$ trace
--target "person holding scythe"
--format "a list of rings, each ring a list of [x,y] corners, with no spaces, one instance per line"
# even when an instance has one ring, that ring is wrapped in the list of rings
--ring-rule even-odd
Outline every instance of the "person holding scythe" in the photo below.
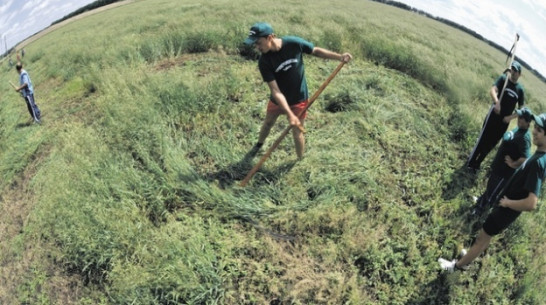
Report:
[[[26,70],[23,69],[23,65],[21,62],[17,62],[16,69],[19,74],[19,86],[13,86],[16,92],[20,92],[25,101],[27,105],[28,110],[31,116],[35,123],[40,124],[41,113],[38,107],[35,102],[34,95],[34,90],[32,82],[29,75]]]
[[[536,209],[541,190],[542,185],[546,176],[546,113],[543,113],[534,117],[534,128],[532,132],[532,140],[536,147],[535,153],[522,164],[514,173],[510,178],[503,189],[498,195],[494,202],[498,204],[485,221],[475,241],[469,250],[462,251],[463,256],[459,259],[447,260],[439,257],[438,262],[441,268],[451,272],[455,270],[465,270],[470,263],[486,250],[493,237],[501,233],[507,228],[519,217],[522,212],[531,211]]]
[[[476,144],[468,159],[466,164],[467,168],[475,172],[479,170],[481,164],[487,155],[497,144],[503,136],[503,134],[507,131],[512,115],[517,104],[519,108],[523,107],[525,100],[523,86],[518,81],[522,71],[522,68],[519,62],[513,61],[510,68],[505,71],[506,74],[501,75],[492,86],[489,92],[493,102],[491,107],[486,117]]]
[[[267,83],[270,90],[270,95],[266,112],[266,116],[260,131],[258,141],[253,150],[256,151],[260,149],[277,119],[282,114],[286,114],[290,125],[296,127],[292,129],[296,152],[298,159],[303,157],[305,146],[305,141],[303,133],[303,123],[306,116],[305,111],[309,97],[304,68],[303,54],[309,54],[321,58],[348,62],[352,59],[352,55],[348,53],[339,54],[322,48],[316,47],[310,42],[295,36],[285,36],[280,38],[276,36],[270,24],[262,22],[258,22],[251,27],[248,36],[244,42],[247,45],[253,45],[261,54],[258,65],[263,81]]]
[[[483,193],[477,200],[476,204],[472,212],[473,215],[479,215],[492,205],[498,191],[500,191],[514,172],[530,155],[531,141],[531,137],[529,128],[533,119],[533,114],[531,110],[525,106],[515,111],[517,112],[511,117],[517,117],[517,127],[510,131],[506,132],[495,156],[492,162],[486,189]]]

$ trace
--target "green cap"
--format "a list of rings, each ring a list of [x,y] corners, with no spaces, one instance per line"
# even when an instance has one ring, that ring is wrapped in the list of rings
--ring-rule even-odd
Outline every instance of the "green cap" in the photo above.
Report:
[[[256,23],[250,28],[249,35],[245,40],[244,43],[248,45],[252,45],[253,44],[261,37],[266,37],[272,34],[273,34],[273,30],[270,24],[262,22],[257,22],[259,23]]]
[[[513,61],[511,65],[511,69],[512,68],[516,71],[520,73],[521,73],[522,69],[521,64],[519,62],[515,61]]]
[[[539,115],[534,115],[534,119],[536,124],[537,125],[543,129],[545,129],[546,131],[546,113],[543,113]]]
[[[525,107],[520,108],[522,109],[517,109],[516,112],[518,116],[522,117],[528,122],[532,121],[533,119],[533,115],[532,111],[529,108]]]

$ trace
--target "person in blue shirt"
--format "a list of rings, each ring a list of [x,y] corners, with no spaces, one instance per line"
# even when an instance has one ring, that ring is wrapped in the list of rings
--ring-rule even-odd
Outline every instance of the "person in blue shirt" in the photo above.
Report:
[[[299,37],[293,36],[287,36],[280,38],[276,36],[270,24],[261,22],[252,25],[249,35],[244,42],[247,45],[253,45],[261,54],[258,65],[263,81],[267,83],[270,90],[270,96],[265,119],[260,131],[258,141],[254,148],[258,149],[262,146],[277,118],[282,114],[286,114],[290,125],[297,128],[292,129],[298,159],[303,158],[305,142],[303,134],[303,123],[306,116],[304,112],[308,102],[308,90],[305,75],[303,59],[303,54],[309,54],[321,58],[348,62],[352,59],[352,55],[348,53],[340,54],[322,48],[316,47],[311,43]]]
[[[32,82],[29,75],[26,70],[23,69],[23,65],[20,61],[16,65],[16,69],[19,74],[19,87],[14,88],[16,91],[21,93],[22,97],[24,98],[27,105],[28,110],[31,116],[35,123],[41,123],[41,113],[38,107],[35,102],[34,95],[34,90]]]

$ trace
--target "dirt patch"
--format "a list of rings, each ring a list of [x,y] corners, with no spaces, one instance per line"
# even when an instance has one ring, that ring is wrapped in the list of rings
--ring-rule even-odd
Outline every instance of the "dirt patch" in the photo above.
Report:
[[[25,229],[29,221],[29,217],[37,204],[39,204],[39,197],[29,185],[38,167],[48,153],[46,149],[40,151],[33,162],[8,186],[0,192],[0,304],[30,304],[39,303],[45,295],[54,304],[77,304],[83,288],[83,283],[79,275],[67,274],[58,261],[54,257],[57,251],[52,244],[46,244],[40,240],[26,240]],[[18,44],[16,50],[23,48],[36,40],[53,31],[58,29],[71,22],[100,12],[133,2],[133,0],[127,0],[108,5],[79,15],[47,28]]]
[[[171,59],[168,59],[162,60],[156,63],[154,67],[155,70],[158,71],[166,70],[180,66],[183,66],[186,61],[190,60],[192,59],[188,56],[182,56]]]
[[[30,187],[30,182],[35,175],[36,169],[43,160],[47,152],[43,151],[13,183],[5,188],[0,198],[0,304],[15,304],[26,303],[31,304],[38,300],[41,294],[47,295],[57,304],[75,304],[78,297],[78,291],[81,291],[81,282],[77,276],[64,274],[55,264],[50,261],[50,254],[53,250],[51,245],[45,245],[39,240],[26,241],[24,232],[29,220],[29,216],[37,203],[37,196]],[[44,275],[48,280],[44,286],[43,279]]]
[[[32,174],[26,174],[27,178],[23,178],[13,183],[7,191],[3,192],[0,201],[0,304],[15,304],[17,300],[8,298],[16,295],[16,290],[20,283],[21,276],[25,274],[29,263],[28,257],[23,257],[23,251],[15,248],[16,239],[23,238],[23,231],[25,222],[29,214],[33,195],[26,187],[28,184],[28,177]]]
[[[49,153],[47,149],[41,149],[31,164],[15,179],[13,183],[5,188],[0,197],[0,304],[36,304],[41,296],[46,295],[55,304],[76,304],[82,289],[82,282],[78,275],[67,274],[63,269],[59,267],[53,257],[56,250],[52,244],[45,244],[39,238],[28,241],[24,231],[34,208],[39,202],[39,197],[30,186],[37,169]]]

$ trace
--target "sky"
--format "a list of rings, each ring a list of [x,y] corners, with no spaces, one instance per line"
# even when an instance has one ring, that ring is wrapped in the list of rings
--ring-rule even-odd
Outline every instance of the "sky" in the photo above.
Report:
[[[541,74],[546,77],[546,0],[395,0],[435,16],[450,20],[476,32],[486,39],[494,42],[508,50],[510,49],[515,40],[516,33],[521,36],[516,48],[516,56],[520,58]]]
[[[517,33],[521,36],[517,46],[516,55],[546,77],[546,1],[542,0],[395,0],[435,16],[450,20],[471,29],[485,38],[498,44],[506,49],[510,49]],[[53,22],[96,0],[0,0],[0,55],[18,43],[49,26]]]
[[[9,49],[25,39],[50,26],[53,22],[58,20],[82,7],[95,1],[96,0],[0,0],[0,36],[1,40],[0,47],[0,54],[6,53],[6,45],[8,50]]]

